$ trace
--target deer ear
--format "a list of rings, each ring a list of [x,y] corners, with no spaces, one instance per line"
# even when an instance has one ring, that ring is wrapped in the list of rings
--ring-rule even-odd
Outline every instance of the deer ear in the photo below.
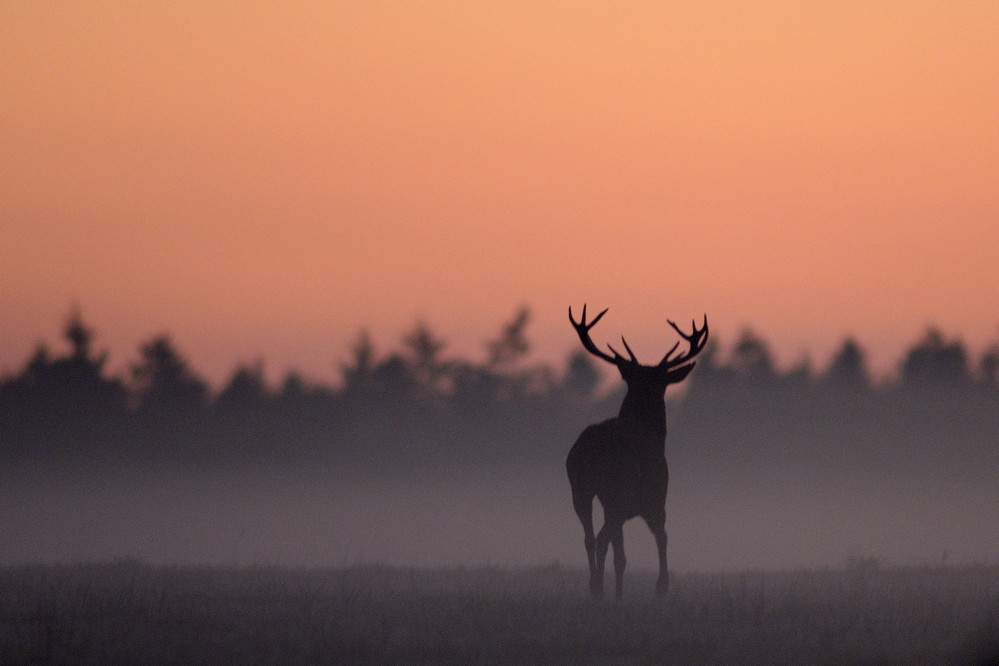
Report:
[[[684,380],[696,364],[693,362],[689,364],[673,370],[670,370],[667,375],[668,383],[678,383]]]

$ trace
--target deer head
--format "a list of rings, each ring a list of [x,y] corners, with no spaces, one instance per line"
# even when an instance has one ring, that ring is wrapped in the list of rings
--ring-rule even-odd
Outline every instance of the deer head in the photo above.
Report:
[[[628,358],[624,357],[608,344],[609,354],[599,349],[590,338],[589,331],[604,315],[608,309],[602,311],[589,322],[586,321],[586,306],[585,303],[579,323],[574,319],[570,305],[569,318],[586,350],[601,359],[616,366],[630,390],[657,391],[661,397],[669,384],[677,383],[685,379],[695,365],[694,357],[702,351],[708,339],[708,327],[705,315],[702,327],[698,330],[696,323],[692,321],[692,333],[686,334],[672,321],[667,320],[670,326],[690,345],[686,351],[674,357],[680,344],[678,340],[657,365],[648,366],[640,364],[622,335],[621,341],[628,354]]]

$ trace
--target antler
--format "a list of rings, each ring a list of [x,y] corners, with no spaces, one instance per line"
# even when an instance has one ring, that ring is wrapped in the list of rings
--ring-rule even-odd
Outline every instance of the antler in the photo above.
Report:
[[[607,347],[613,353],[613,357],[599,349],[590,338],[589,331],[604,315],[609,309],[604,309],[589,322],[586,321],[586,305],[584,304],[581,317],[577,323],[569,306],[569,318],[578,335],[585,349],[589,352],[605,361],[616,365],[629,364],[640,365],[635,355],[623,336],[621,340],[630,358],[626,358],[619,353],[608,343]],[[705,314],[702,327],[698,329],[696,322],[692,320],[692,331],[689,335],[683,332],[673,321],[666,320],[689,345],[688,351],[675,358],[671,358],[681,342],[677,341],[660,362],[658,367],[670,370],[686,364],[702,351],[706,344],[708,337],[708,326]]]
[[[670,359],[679,344],[679,342],[667,353],[660,363],[660,366],[667,368],[674,368],[678,366],[686,364],[702,351],[705,346],[708,339],[708,327],[705,314],[701,329],[697,329],[696,322],[692,320],[692,330],[691,334],[685,334],[672,320],[666,320],[689,345],[688,351],[675,359]]]
[[[609,345],[607,346],[615,356],[611,356],[601,350],[594,344],[589,335],[589,331],[604,315],[609,309],[605,309],[601,312],[588,323],[586,321],[586,305],[584,305],[579,323],[573,317],[571,306],[569,308],[569,315],[570,321],[578,334],[583,345],[586,350],[605,361],[617,365],[628,361]],[[622,341],[632,360],[631,362],[638,363],[633,354],[622,336]]]

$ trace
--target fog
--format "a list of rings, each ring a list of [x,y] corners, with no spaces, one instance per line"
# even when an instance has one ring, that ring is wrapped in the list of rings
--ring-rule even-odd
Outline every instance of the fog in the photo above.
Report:
[[[157,564],[314,567],[380,563],[403,566],[519,566],[557,562],[585,567],[581,528],[570,506],[568,484],[557,472],[525,478],[459,478],[431,473],[397,478],[345,479],[324,471],[230,473],[223,471],[163,469],[91,473],[69,472],[3,479],[4,497],[0,510],[2,564],[98,561],[133,558]],[[903,482],[890,486],[797,483],[793,478],[779,484],[726,477],[720,469],[714,478],[686,475],[677,464],[667,506],[671,567],[681,571],[838,566],[853,558],[870,557],[893,563],[995,561],[999,534],[996,496],[969,488],[927,487]],[[626,524],[626,545],[630,567],[655,568],[655,545],[642,521]]]
[[[107,376],[79,321],[67,328],[72,353],[55,357],[41,349],[21,373],[0,382],[0,565],[132,559],[156,564],[321,567],[376,563],[404,566],[530,566],[555,562],[584,569],[583,531],[572,509],[563,461],[584,426],[616,415],[623,394],[618,385],[604,380],[586,353],[571,354],[564,369],[529,365],[522,312],[490,345],[490,362],[480,365],[441,356],[428,329],[417,329],[400,353],[378,355],[362,338],[338,388],[310,386],[291,376],[280,389],[266,386],[258,368],[238,368],[227,388],[213,395],[163,337],[146,346],[130,381]],[[746,332],[727,355],[709,347],[682,389],[668,395],[666,456],[671,470],[667,514],[670,566],[680,572],[837,566],[862,557],[900,564],[995,562],[999,553],[999,352],[990,351],[975,363],[960,344],[930,330],[899,363],[899,375],[878,385],[868,378],[860,346],[848,340],[828,369],[775,370],[766,343]],[[626,523],[625,544],[631,568],[655,569],[655,545],[642,521]]]

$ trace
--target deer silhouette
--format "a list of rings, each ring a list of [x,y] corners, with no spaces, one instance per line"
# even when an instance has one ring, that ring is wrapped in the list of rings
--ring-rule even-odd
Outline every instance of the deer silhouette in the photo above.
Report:
[[[665,455],[666,422],[665,409],[665,391],[668,385],[680,382],[688,376],[695,364],[693,358],[702,351],[709,337],[706,316],[700,330],[693,321],[691,334],[686,334],[672,321],[667,321],[689,345],[689,350],[673,358],[680,342],[676,343],[656,366],[641,365],[622,336],[622,343],[630,358],[625,358],[609,345],[610,355],[602,351],[591,341],[589,330],[607,313],[606,308],[587,324],[585,304],[579,323],[575,320],[570,306],[569,317],[586,351],[616,366],[627,386],[627,391],[617,417],[589,426],[581,433],[568,454],[566,466],[572,493],[573,507],[583,526],[590,574],[590,592],[593,597],[602,597],[605,560],[609,544],[614,548],[616,598],[622,597],[625,562],[623,524],[637,515],[645,521],[654,536],[658,551],[659,567],[656,594],[662,597],[668,591],[667,538],[665,527],[665,501],[668,484],[668,471]],[[598,497],[604,511],[604,523],[596,535],[593,525],[593,497]]]

